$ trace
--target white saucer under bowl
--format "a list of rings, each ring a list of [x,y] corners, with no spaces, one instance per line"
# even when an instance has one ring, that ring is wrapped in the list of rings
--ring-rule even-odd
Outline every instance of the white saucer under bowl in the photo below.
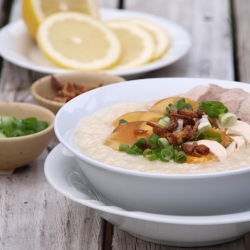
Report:
[[[160,244],[184,247],[193,247],[213,245],[227,242],[239,238],[250,231],[250,211],[240,213],[210,216],[176,216],[153,214],[136,211],[127,211],[108,203],[105,198],[100,196],[90,185],[88,181],[82,174],[74,157],[60,144],[54,148],[48,156],[45,162],[45,175],[48,181],[59,193],[76,202],[94,209],[107,221],[134,236],[147,241]]]

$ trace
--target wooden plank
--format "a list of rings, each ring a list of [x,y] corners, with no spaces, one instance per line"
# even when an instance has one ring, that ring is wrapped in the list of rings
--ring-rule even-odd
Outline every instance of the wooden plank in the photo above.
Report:
[[[154,250],[245,250],[245,248],[244,239],[242,238],[238,240],[234,241],[228,243],[215,246],[201,247],[175,247],[156,244],[144,241],[134,237],[123,231],[115,227],[114,230],[114,235],[112,245],[112,250],[132,250],[130,249],[137,250],[143,250],[147,249]]]
[[[250,233],[249,233],[245,235],[245,238],[244,236],[246,250],[250,250]]]
[[[250,42],[249,44],[250,36],[250,5],[248,0],[233,0],[234,13],[235,29],[235,36],[236,48],[235,46],[236,52],[235,50],[236,58],[236,66],[238,79],[237,80],[244,82],[250,83],[250,70],[249,72],[250,64]]]
[[[189,77],[208,78],[234,80],[233,57],[231,39],[231,34],[229,10],[230,6],[228,0],[213,0],[209,1],[203,0],[177,0],[173,1],[159,0],[155,0],[153,5],[151,0],[138,0],[134,1],[126,1],[126,9],[144,12],[150,14],[158,15],[178,23],[188,30],[192,38],[192,48],[186,56],[171,66],[153,72],[146,75],[146,77]]]
[[[8,15],[11,1],[9,0],[10,1],[6,0],[0,0],[0,14],[1,12],[0,19],[0,28],[6,24],[7,22]]]
[[[45,178],[43,170],[44,161],[47,156],[47,152],[45,150],[36,160],[27,166],[16,170],[13,175],[0,176],[0,198],[1,196],[0,223],[1,234],[0,241],[0,249],[5,250],[16,249],[14,250],[31,249],[41,250],[48,249],[101,249],[102,241],[102,221],[95,211],[79,204],[71,201],[60,194],[51,187]]]

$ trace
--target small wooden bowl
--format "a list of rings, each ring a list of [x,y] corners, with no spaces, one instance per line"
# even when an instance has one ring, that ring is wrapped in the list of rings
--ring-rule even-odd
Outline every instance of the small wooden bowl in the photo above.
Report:
[[[24,136],[7,138],[0,138],[0,174],[11,174],[16,168],[24,166],[31,162],[41,154],[48,144],[52,138],[54,134],[54,121],[55,115],[49,110],[34,104],[17,102],[6,102],[4,103],[0,103],[0,116],[4,115],[13,116],[18,119],[23,119],[31,117],[35,117],[39,120],[47,121],[49,125],[46,129],[34,134]]]
[[[121,77],[104,73],[86,72],[71,72],[69,73],[59,74],[53,75],[60,83],[64,84],[68,82],[72,84],[74,83],[80,86],[84,85],[85,86],[90,86],[97,87],[101,82],[104,86],[106,85],[121,82],[126,80]],[[52,87],[51,83],[51,79],[52,75],[48,75],[40,79],[33,83],[30,90],[34,100],[36,104],[38,104],[50,110],[55,114],[59,111],[58,110],[66,103],[62,103],[55,101],[51,100],[58,92]]]

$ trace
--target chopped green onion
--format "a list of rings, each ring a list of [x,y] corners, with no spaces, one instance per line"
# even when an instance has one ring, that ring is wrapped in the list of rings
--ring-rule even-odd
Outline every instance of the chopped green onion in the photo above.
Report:
[[[13,119],[12,126],[12,127],[17,129],[24,130],[26,129],[26,127],[24,123],[22,121],[15,119],[14,121]]]
[[[158,120],[158,124],[163,127],[166,127],[170,124],[162,118],[161,118]]]
[[[128,122],[124,119],[120,119],[119,121],[119,125],[121,125],[126,123]]]
[[[216,132],[211,132],[213,131],[205,133],[205,139],[210,140],[216,141],[220,143],[221,141],[222,143],[222,138],[220,134]]]
[[[178,152],[183,150],[178,146],[174,146],[174,150]]]
[[[153,161],[158,159],[158,158],[157,154],[153,154],[151,155],[148,157],[147,157],[149,161]]]
[[[161,118],[168,123],[170,123],[170,117],[168,116],[163,117]]]
[[[204,132],[203,133],[207,131],[212,127],[209,121],[204,121],[206,122],[201,122],[198,127],[198,131],[200,132]]]
[[[47,128],[48,125],[47,122],[43,121],[37,121],[37,124],[35,128],[35,132],[39,132]]]
[[[194,136],[193,141],[197,141],[200,140],[205,139],[205,134],[201,131],[199,131],[195,133]]]
[[[228,108],[222,103],[218,101],[210,101],[206,102],[202,102],[199,106],[199,108],[203,110],[207,115],[213,118],[219,118],[219,115],[224,113],[228,112]]]
[[[165,138],[159,138],[158,140],[158,144],[160,148],[166,148],[170,146],[169,141]]]
[[[31,117],[21,120],[19,120],[12,116],[10,116],[4,115],[6,116],[1,116],[0,123],[0,134],[1,132],[0,138],[11,137],[16,137],[28,135],[36,133],[45,129],[48,127],[48,123],[45,121],[40,121],[36,119],[38,118]]]
[[[140,147],[144,142],[145,144],[145,139],[143,138],[141,138],[137,140],[132,146],[132,147],[135,146]]]
[[[160,137],[154,133],[149,137],[148,142],[151,146],[152,149],[154,149],[158,148],[158,140]]]
[[[149,137],[149,141],[154,143],[157,144],[158,143],[158,139],[160,138],[157,134],[154,133]]]
[[[178,163],[182,163],[186,161],[187,160],[187,156],[186,155],[183,151],[181,151],[177,152],[174,156],[174,161]]]
[[[150,149],[145,149],[143,152],[143,156],[148,159],[148,160],[153,161],[158,159],[158,154]]]
[[[1,116],[1,126],[3,127],[7,127],[11,125],[12,121],[13,121],[16,119],[12,116]]]
[[[135,155],[139,155],[143,154],[143,152],[139,147],[139,143],[140,145],[141,141],[140,139],[130,147],[129,146],[128,144],[120,144],[119,147],[119,151],[124,152],[128,153],[126,154]],[[141,139],[144,141],[144,140],[142,137]]]
[[[125,152],[128,154],[135,155],[141,155],[143,152],[141,149],[134,145],[135,146],[130,147],[132,148],[127,147]]]
[[[124,152],[126,152],[126,149],[130,146],[127,144],[120,144],[119,147],[119,151]]]
[[[178,109],[182,109],[186,108],[188,109],[192,109],[192,105],[191,105],[187,103],[186,104],[185,98],[182,98],[175,103],[176,104],[171,105],[171,107],[176,107]]]
[[[234,125],[235,124],[237,120],[237,116],[233,113],[228,112],[224,114],[220,114],[219,116],[219,120],[221,124],[225,127],[229,127]]]
[[[170,106],[171,108],[170,104],[168,105],[169,107],[166,107],[166,111],[169,116],[171,112],[171,110],[170,112]]]
[[[0,131],[0,138],[6,138],[6,136],[2,133]]]
[[[143,152],[143,156],[147,158],[151,155],[152,155],[152,150],[148,148],[149,149],[145,149]]]
[[[160,160],[164,162],[168,162],[174,158],[174,155],[173,151],[172,151],[168,149],[162,149],[161,152],[160,156]]]

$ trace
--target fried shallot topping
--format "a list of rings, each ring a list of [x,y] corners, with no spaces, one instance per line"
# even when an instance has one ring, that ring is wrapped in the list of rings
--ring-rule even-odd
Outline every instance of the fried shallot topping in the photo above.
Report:
[[[153,127],[153,132],[159,136],[164,138],[166,133],[172,133],[176,128],[177,130],[178,125],[177,121],[174,120],[170,122],[169,126],[168,126],[164,128],[157,124],[152,122],[147,122],[146,124],[152,127]]]
[[[171,120],[169,126],[168,126],[164,128],[157,124],[152,122],[147,122],[146,124],[152,127],[153,127],[153,132],[159,136],[163,138],[164,138],[168,139],[169,143],[175,145],[177,145],[179,140],[185,139],[188,141],[192,140],[194,137],[194,135],[197,131],[200,123],[198,122],[195,123],[194,126],[187,125],[181,130],[175,133],[173,133],[174,130],[178,128],[178,124],[176,120]]]
[[[194,156],[197,157],[201,157],[203,155],[207,155],[210,151],[210,149],[206,146],[202,144],[198,145],[197,142],[192,143],[194,144],[185,143],[181,145],[181,149],[188,155]]]
[[[51,84],[52,88],[56,91],[56,95],[52,98],[52,100],[58,102],[65,103],[77,96],[90,90],[96,88],[90,85],[78,85],[74,83],[71,83],[67,82],[64,84],[60,83],[53,75],[51,78]],[[99,87],[103,86],[103,83],[100,83],[96,86]]]
[[[178,110],[178,112],[181,116],[182,115],[192,118],[199,118],[199,114],[198,116],[197,112],[194,111],[186,108],[180,110]]]
[[[193,126],[195,123],[194,119],[191,117],[185,115],[177,114],[179,113],[175,114],[176,113],[172,114],[171,115],[170,120],[174,120],[177,121],[178,119],[182,119],[184,123],[183,125],[185,125],[183,126],[189,125]]]
[[[219,128],[217,122],[215,118],[208,117],[209,122],[211,123],[212,127]]]

